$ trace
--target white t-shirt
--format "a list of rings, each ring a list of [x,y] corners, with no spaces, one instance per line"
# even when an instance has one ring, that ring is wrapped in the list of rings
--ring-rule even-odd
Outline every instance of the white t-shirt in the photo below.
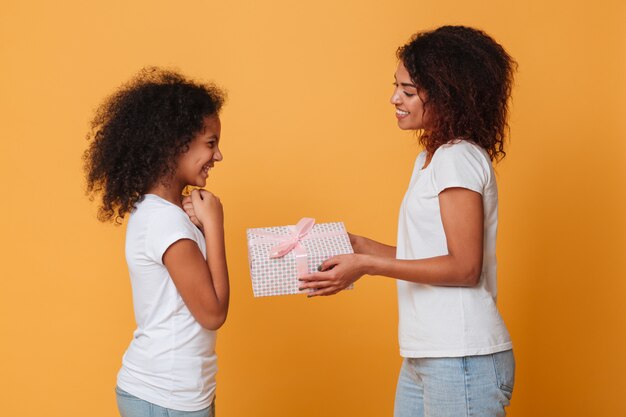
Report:
[[[120,388],[137,397],[160,406],[181,411],[195,411],[208,407],[214,399],[217,362],[215,347],[216,332],[203,328],[194,318],[183,301],[162,261],[162,257],[169,246],[181,239],[190,239],[196,242],[206,259],[206,250],[204,237],[181,208],[153,194],[147,194],[130,215],[126,236],[126,257],[131,280],[135,318],[137,325],[133,338],[123,358],[122,367],[118,374],[117,384]]]
[[[510,349],[512,345],[508,332],[496,306],[496,242],[498,197],[496,181],[492,165],[486,151],[472,142],[460,140],[442,146],[436,150],[430,164],[422,170],[427,154],[423,151],[417,158],[411,180],[400,209],[398,230],[397,259],[420,259],[448,255],[447,242],[441,218],[438,195],[447,188],[462,187],[482,194],[484,210],[484,250],[482,272],[478,285],[474,287],[449,287],[420,284],[398,280],[399,320],[399,336],[400,352],[403,357],[456,357],[487,354]]]

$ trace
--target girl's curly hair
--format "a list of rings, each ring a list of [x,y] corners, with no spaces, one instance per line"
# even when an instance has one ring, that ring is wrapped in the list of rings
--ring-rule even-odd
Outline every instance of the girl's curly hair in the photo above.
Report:
[[[415,34],[408,43],[397,50],[397,57],[404,65],[414,83],[426,93],[425,111],[428,110],[431,120],[427,129],[420,133],[419,140],[429,154],[433,154],[438,147],[454,139],[461,138],[470,140],[485,148],[492,160],[500,160],[505,156],[504,141],[509,129],[507,121],[508,106],[516,63],[503,47],[483,31],[463,26],[444,26],[434,30]]]
[[[218,114],[225,100],[225,93],[213,84],[202,84],[187,79],[179,73],[154,67],[143,69],[132,79],[107,99],[97,110],[87,137],[91,142],[83,156],[87,185],[87,193],[92,200],[95,194],[102,194],[102,203],[97,217],[102,221],[119,221],[132,210],[149,188],[158,182],[166,179],[175,172],[177,157],[186,151],[192,138],[203,129],[205,117]]]

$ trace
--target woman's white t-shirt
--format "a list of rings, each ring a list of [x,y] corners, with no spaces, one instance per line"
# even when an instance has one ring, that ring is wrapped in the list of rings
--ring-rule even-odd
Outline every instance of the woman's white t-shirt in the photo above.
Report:
[[[455,357],[488,354],[510,349],[512,345],[508,332],[496,306],[497,285],[496,280],[496,242],[498,199],[496,180],[491,162],[485,150],[470,141],[459,140],[442,146],[436,150],[429,165],[422,170],[427,155],[423,151],[417,158],[411,180],[400,209],[398,230],[397,259],[413,260],[448,255],[447,243],[441,218],[438,195],[446,188],[461,187],[482,194],[484,211],[484,249],[482,273],[478,284],[474,287],[449,287],[420,284],[398,280],[399,320],[399,336],[400,352],[403,357]]]
[[[135,318],[137,326],[130,344],[123,358],[122,367],[118,374],[117,383],[120,388],[137,397],[160,406],[181,411],[196,411],[208,407],[214,399],[217,362],[215,347],[216,332],[204,328],[194,319],[177,290],[162,260],[163,255],[170,245],[181,239],[190,239],[196,242],[206,259],[205,239],[181,208],[155,195],[147,194],[130,215],[126,236],[126,257],[131,280]]]

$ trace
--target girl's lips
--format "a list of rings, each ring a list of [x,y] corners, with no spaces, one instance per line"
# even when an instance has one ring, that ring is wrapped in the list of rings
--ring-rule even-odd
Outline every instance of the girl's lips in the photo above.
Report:
[[[207,177],[209,172],[213,166],[208,164],[204,166],[203,165],[202,171],[201,171],[204,176]]]

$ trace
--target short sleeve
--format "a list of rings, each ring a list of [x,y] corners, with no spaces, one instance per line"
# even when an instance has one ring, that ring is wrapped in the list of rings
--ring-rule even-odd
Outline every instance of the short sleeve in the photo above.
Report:
[[[146,245],[146,252],[148,257],[158,264],[163,264],[162,258],[167,249],[174,243],[182,239],[190,239],[197,243],[196,235],[194,230],[195,226],[191,222],[177,207],[165,207],[154,213],[151,217],[147,234]]]
[[[448,188],[458,187],[468,189],[479,193],[483,195],[490,176],[490,165],[491,163],[485,153],[477,146],[465,141],[461,141],[456,143],[443,145],[436,152],[431,163],[433,164],[433,178],[437,195]]]

